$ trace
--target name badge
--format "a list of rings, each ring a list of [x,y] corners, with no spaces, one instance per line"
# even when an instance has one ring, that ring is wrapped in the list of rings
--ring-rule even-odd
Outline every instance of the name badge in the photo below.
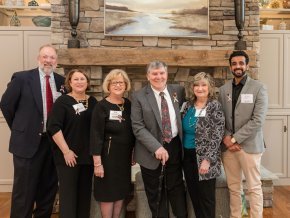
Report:
[[[73,107],[76,113],[76,114],[80,114],[82,112],[86,110],[86,109],[82,103],[77,103],[79,104],[74,104]]]
[[[116,120],[120,121],[121,118],[122,120],[122,111],[116,111],[110,110],[110,113],[109,120]]]
[[[253,103],[253,94],[241,94],[241,103]]]
[[[196,117],[205,117],[206,115],[206,108],[202,108],[204,109],[196,109],[195,116]]]

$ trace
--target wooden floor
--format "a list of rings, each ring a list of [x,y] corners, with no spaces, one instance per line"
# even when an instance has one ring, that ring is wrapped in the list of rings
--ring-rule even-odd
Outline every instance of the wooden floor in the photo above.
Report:
[[[286,218],[290,217],[290,186],[276,186],[274,189],[274,203],[273,208],[265,208],[263,218]],[[11,193],[0,193],[0,210],[1,218],[9,218],[10,212],[10,206],[11,202],[10,199]],[[58,218],[58,214],[54,214],[51,218]],[[127,218],[133,218],[132,214],[128,214]]]

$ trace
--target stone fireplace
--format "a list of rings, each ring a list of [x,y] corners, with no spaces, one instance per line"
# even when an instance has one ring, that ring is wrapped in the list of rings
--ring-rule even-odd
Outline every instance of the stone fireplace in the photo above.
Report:
[[[104,0],[80,0],[80,17],[77,29],[78,37],[81,47],[80,49],[67,49],[67,45],[68,41],[71,37],[70,32],[71,28],[68,15],[68,0],[51,0],[52,8],[52,43],[59,51],[59,59],[60,71],[65,74],[69,69],[77,67],[83,68],[90,74],[91,80],[91,88],[90,93],[100,99],[103,96],[101,86],[105,74],[112,68],[122,68],[128,73],[132,83],[133,91],[142,87],[146,81],[145,74],[145,68],[146,64],[155,59],[165,61],[169,66],[169,78],[170,82],[183,84],[187,81],[189,77],[200,71],[209,72],[216,80],[216,85],[219,86],[232,76],[227,69],[228,63],[227,59],[230,52],[234,49],[234,45],[238,39],[237,37],[238,31],[235,24],[234,9],[234,0],[209,0],[209,35],[207,39],[191,38],[145,37],[139,36],[130,37],[112,36],[104,36]],[[259,9],[257,0],[247,0],[245,3],[245,27],[243,33],[247,48],[251,58],[251,77],[258,78],[259,23]]]
[[[67,49],[68,41],[71,37],[71,27],[69,22],[68,9],[68,0],[51,0],[52,10],[52,23],[51,27],[52,31],[52,44],[58,49],[60,73],[64,74],[73,68],[80,68],[84,69],[89,73],[91,80],[91,88],[89,94],[94,95],[98,100],[103,97],[102,87],[101,87],[104,76],[113,68],[119,68],[123,69],[127,72],[132,83],[132,91],[137,90],[144,86],[147,82],[146,77],[146,66],[150,61],[158,59],[166,62],[169,66],[169,82],[184,85],[189,78],[202,71],[209,73],[215,78],[216,86],[219,87],[227,80],[233,78],[228,68],[228,58],[230,53],[234,50],[238,32],[235,22],[234,0],[208,0],[209,4],[209,35],[207,39],[191,38],[146,37],[140,36],[129,37],[115,36],[104,36],[104,0],[80,0],[80,18],[77,30],[78,38],[80,41],[80,49]],[[250,57],[250,71],[249,73],[252,78],[258,79],[259,69],[259,8],[257,0],[245,0],[245,23],[243,33],[247,48],[247,52]],[[263,188],[266,192],[264,202],[265,206],[272,206],[272,177],[269,184],[263,178]]]

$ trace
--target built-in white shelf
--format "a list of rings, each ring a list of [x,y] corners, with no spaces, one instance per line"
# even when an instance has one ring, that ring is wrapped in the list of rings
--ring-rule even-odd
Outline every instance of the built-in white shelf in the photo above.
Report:
[[[290,19],[290,9],[279,8],[275,9],[277,8],[260,8],[260,16],[261,18],[276,19],[282,19],[280,18]]]
[[[0,5],[0,13],[1,13],[7,16],[12,16],[14,13],[15,10],[16,12],[19,17],[26,16],[30,17],[31,16],[36,16],[42,14],[40,15],[46,16],[50,16],[51,14],[51,7],[48,3],[47,5],[33,6],[12,6]]]
[[[37,9],[50,10],[51,8],[51,7],[48,3],[47,5],[33,6],[14,6],[0,5],[0,8],[7,9],[5,10],[22,9]]]

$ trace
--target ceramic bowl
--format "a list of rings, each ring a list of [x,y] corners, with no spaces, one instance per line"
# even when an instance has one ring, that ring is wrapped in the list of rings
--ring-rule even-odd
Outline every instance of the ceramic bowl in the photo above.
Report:
[[[50,27],[51,23],[51,17],[45,16],[35,16],[37,17],[33,17],[32,20],[35,25],[41,27]]]

